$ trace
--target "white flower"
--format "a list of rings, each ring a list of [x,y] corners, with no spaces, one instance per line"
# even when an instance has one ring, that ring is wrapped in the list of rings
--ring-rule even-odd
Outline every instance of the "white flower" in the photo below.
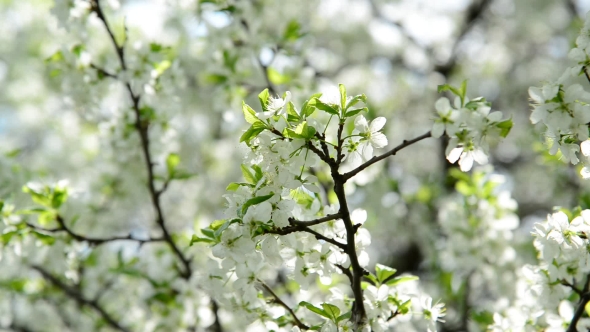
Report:
[[[431,133],[432,133],[432,137],[437,138],[441,137],[446,130],[447,135],[452,136],[458,131],[458,126],[454,123],[459,117],[459,112],[451,107],[450,103],[448,99],[442,96],[435,104],[435,108],[439,116],[439,118],[435,120]]]
[[[428,331],[436,331],[436,325],[437,321],[444,322],[441,318],[445,316],[445,309],[443,303],[438,303],[433,306],[432,303],[432,298],[427,296],[423,296],[420,301],[422,308],[422,312],[424,317],[428,322]]]
[[[366,161],[367,160],[373,157],[373,148],[384,148],[388,143],[386,136],[379,131],[384,127],[386,120],[384,117],[379,117],[375,119],[369,124],[363,115],[358,115],[355,120],[355,130],[352,135],[357,134],[361,136],[360,143],[358,149],[362,150],[362,155]]]
[[[447,156],[447,160],[452,163],[455,163],[458,159],[461,171],[466,172],[472,168],[474,160],[479,164],[483,165],[488,163],[488,158],[482,149],[478,148],[467,150],[463,147],[456,147],[450,151],[450,152]]]
[[[285,94],[285,98],[275,97],[269,97],[267,104],[267,111],[257,113],[256,115],[259,119],[264,120],[269,118],[275,115],[282,115],[286,113],[285,109],[291,99],[291,94],[288,90]]]

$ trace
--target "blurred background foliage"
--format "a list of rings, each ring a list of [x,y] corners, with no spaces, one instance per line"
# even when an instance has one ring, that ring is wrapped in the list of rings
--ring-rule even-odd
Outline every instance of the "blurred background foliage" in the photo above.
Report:
[[[127,39],[128,54],[139,54],[134,62],[162,73],[152,95],[147,94],[156,127],[151,131],[157,171],[164,172],[164,161],[170,150],[179,154],[180,167],[187,176],[171,183],[162,203],[169,225],[183,248],[194,231],[223,216],[225,186],[238,179],[244,151],[237,142],[246,125],[240,113],[241,102],[255,103],[258,92],[267,87],[277,95],[289,90],[299,102],[316,92],[332,92],[342,82],[351,95],[366,93],[371,117],[383,116],[388,119],[385,132],[392,146],[431,129],[438,84],[468,82],[468,95],[484,97],[515,122],[510,136],[492,148],[491,165],[507,179],[502,185],[518,203],[519,230],[526,259],[534,259],[530,230],[534,221],[544,217],[556,205],[590,207],[590,189],[580,180],[577,167],[568,167],[556,156],[548,155],[529,120],[528,87],[558,76],[568,64],[567,54],[577,36],[590,2],[569,0],[355,0],[287,1],[257,0],[246,1],[138,0],[106,3],[105,9],[118,39]],[[74,191],[60,212],[82,233],[100,235],[120,233],[155,234],[138,136],[128,127],[128,99],[122,88],[83,65],[71,66],[87,51],[102,68],[114,69],[118,61],[103,29],[95,22],[65,30],[63,21],[50,14],[52,0],[0,1],[0,196],[18,207],[33,205],[21,188],[28,181],[50,183],[67,178]],[[462,182],[444,156],[445,141],[427,140],[362,173],[347,188],[352,209],[362,207],[369,212],[366,225],[373,235],[371,260],[422,276],[449,306],[447,330],[464,330],[466,308],[475,305],[482,294],[467,294],[465,283],[457,290],[452,276],[437,267],[437,245],[444,236],[438,221],[440,203]],[[68,302],[59,292],[31,283],[29,261],[6,257],[0,263],[0,321],[6,328],[39,331],[54,318],[43,308]],[[143,263],[146,275],[164,280],[156,267],[173,265],[168,254],[152,255],[165,246],[142,247],[122,246],[103,250],[99,264],[92,255],[73,263],[55,253],[30,260],[56,272],[72,266],[85,271],[81,291],[88,294],[110,282],[126,288],[139,278],[122,267]],[[164,310],[177,295],[158,292],[153,302]],[[205,247],[190,247],[197,263],[206,261]],[[490,314],[472,311],[469,320],[490,323]],[[85,330],[94,317],[90,314],[70,330]],[[318,176],[330,194],[329,178],[318,169]],[[162,261],[130,262],[143,255]],[[126,299],[110,309],[125,308]],[[107,294],[117,301],[116,291]],[[64,321],[73,314],[66,311]],[[143,297],[140,287],[136,297]]]

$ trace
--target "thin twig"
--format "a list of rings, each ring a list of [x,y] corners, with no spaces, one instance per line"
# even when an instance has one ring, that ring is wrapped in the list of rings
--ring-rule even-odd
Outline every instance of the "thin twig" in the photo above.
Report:
[[[117,322],[97,301],[84,298],[80,292],[64,283],[56,277],[42,267],[36,265],[31,267],[37,271],[48,281],[56,287],[60,289],[69,297],[77,302],[78,304],[89,307],[96,311],[108,325],[115,329],[119,331],[125,332],[129,332],[130,330],[124,327]]]
[[[145,243],[152,242],[160,242],[165,240],[162,238],[153,238],[141,239],[135,238],[130,234],[123,236],[115,236],[103,238],[96,238],[90,237],[76,233],[71,228],[67,227],[65,222],[61,216],[57,214],[56,220],[60,226],[57,228],[52,228],[50,229],[41,227],[27,222],[26,225],[31,228],[37,231],[52,233],[63,232],[67,233],[71,237],[80,242],[88,242],[89,245],[94,246],[99,246],[110,242],[119,241],[133,241],[138,242],[141,246]]]
[[[140,101],[141,97],[139,94],[135,94],[129,82],[124,82],[125,86],[127,90],[132,103],[132,108],[135,114],[135,121],[134,125],[140,137],[142,151],[144,156],[148,177],[147,182],[153,207],[156,213],[156,222],[162,231],[164,239],[181,262],[185,270],[179,272],[184,279],[189,279],[192,274],[192,269],[190,259],[183,254],[172,238],[166,225],[161,205],[160,198],[163,193],[165,188],[158,190],[155,185],[155,177],[153,168],[154,164],[150,151],[150,144],[148,132],[149,128],[149,122],[142,117],[140,109]],[[103,24],[111,40],[111,42],[116,51],[122,70],[127,69],[124,51],[124,46],[118,44],[103,12],[100,5],[100,0],[91,0],[91,7]]]
[[[295,325],[299,327],[301,329],[305,329],[306,331],[310,327],[306,325],[300,321],[293,310],[274,293],[272,289],[263,282],[260,280],[258,280],[261,285],[265,290],[269,292],[274,299],[274,301],[283,307],[290,313],[293,318],[295,322]]]
[[[399,145],[387,152],[379,156],[375,156],[366,162],[355,169],[349,172],[342,175],[345,182],[354,176],[368,167],[384,159],[394,155],[401,150],[405,148],[426,138],[431,137],[431,133],[430,131],[413,139],[409,140],[404,140],[402,144]]]
[[[329,214],[323,217],[316,219],[308,221],[300,221],[293,218],[289,218],[289,222],[294,225],[307,226],[311,226],[320,224],[328,221],[335,220],[341,218],[341,214],[340,213],[337,213],[333,214]]]
[[[317,240],[322,240],[331,244],[343,250],[346,250],[347,245],[325,236],[304,225],[295,225],[291,226],[280,228],[271,229],[264,232],[270,234],[284,235],[296,232],[306,232],[311,234],[315,236]]]

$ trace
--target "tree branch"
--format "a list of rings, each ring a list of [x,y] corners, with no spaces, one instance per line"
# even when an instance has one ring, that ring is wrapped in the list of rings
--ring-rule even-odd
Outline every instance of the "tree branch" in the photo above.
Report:
[[[431,132],[429,132],[410,140],[404,140],[402,143],[391,150],[379,156],[375,156],[366,162],[355,169],[349,172],[342,175],[344,182],[348,181],[349,179],[353,177],[360,172],[370,166],[388,157],[394,155],[401,150],[405,148],[426,138],[431,137]]]
[[[273,298],[274,298],[273,302],[277,303],[283,307],[290,313],[293,318],[295,322],[295,325],[302,329],[306,330],[310,327],[306,325],[300,321],[293,310],[274,293],[270,287],[260,280],[258,280],[258,281],[265,290],[270,293]]]
[[[321,218],[315,219],[316,220],[304,221],[300,221],[293,218],[289,218],[289,222],[293,225],[306,226],[311,226],[323,223],[328,221],[337,219],[341,218],[341,214],[339,213],[335,213],[337,214],[329,214]]]
[[[79,234],[67,227],[65,222],[61,216],[57,214],[56,220],[60,226],[57,228],[48,229],[27,222],[26,225],[31,228],[35,230],[52,233],[62,232],[66,232],[70,236],[76,240],[82,242],[87,242],[91,245],[98,246],[107,243],[117,241],[134,241],[140,243],[140,245],[150,242],[160,242],[165,240],[162,238],[157,238],[139,239],[135,238],[130,234],[123,236],[116,236],[104,238],[94,238]]]
[[[268,230],[265,233],[271,234],[284,235],[296,232],[306,232],[311,234],[315,236],[317,240],[322,240],[331,244],[343,250],[345,250],[347,246],[346,245],[335,240],[327,237],[321,234],[306,226],[302,225],[294,225],[290,226]]]
[[[92,308],[95,311],[104,319],[107,324],[116,330],[124,332],[129,332],[130,330],[124,327],[117,322],[105,309],[101,307],[97,301],[85,299],[82,294],[77,290],[67,285],[43,268],[44,267],[33,265],[32,268],[37,271],[48,281],[56,287],[60,289],[69,297],[77,302],[78,304]]]
[[[156,222],[162,231],[164,240],[170,247],[174,253],[182,263],[184,270],[179,272],[184,279],[189,279],[192,274],[192,269],[190,259],[183,254],[172,238],[167,228],[161,206],[160,198],[164,191],[163,189],[157,190],[155,186],[155,178],[153,168],[154,164],[150,152],[150,143],[148,134],[149,126],[149,121],[142,118],[140,108],[140,95],[134,93],[130,83],[125,81],[125,85],[132,103],[132,108],[135,114],[135,121],[134,125],[140,137],[142,151],[144,156],[148,177],[147,183],[153,207],[156,213]],[[91,7],[103,24],[117,53],[120,64],[123,70],[127,69],[124,52],[124,47],[118,44],[103,12],[100,5],[100,0],[91,0]]]

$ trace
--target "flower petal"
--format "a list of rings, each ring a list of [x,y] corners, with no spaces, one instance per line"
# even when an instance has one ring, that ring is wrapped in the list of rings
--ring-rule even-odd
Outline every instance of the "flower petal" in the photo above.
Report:
[[[452,163],[454,163],[460,158],[462,153],[464,149],[461,147],[456,147],[451,150],[447,156],[447,160]]]
[[[445,128],[444,123],[440,122],[436,121],[438,122],[435,122],[431,131],[431,134],[433,138],[440,138],[444,132],[445,130]]]
[[[371,138],[370,139],[371,145],[376,148],[382,148],[388,145],[388,141],[386,136],[382,133],[378,132],[375,132],[371,134]]]
[[[354,123],[355,123],[355,127],[359,132],[364,133],[368,132],[369,128],[368,123],[364,116],[362,115],[360,115],[356,117]]]
[[[384,126],[386,122],[386,118],[382,117],[377,117],[371,122],[370,127],[370,132],[374,133],[375,132],[380,131]]]

